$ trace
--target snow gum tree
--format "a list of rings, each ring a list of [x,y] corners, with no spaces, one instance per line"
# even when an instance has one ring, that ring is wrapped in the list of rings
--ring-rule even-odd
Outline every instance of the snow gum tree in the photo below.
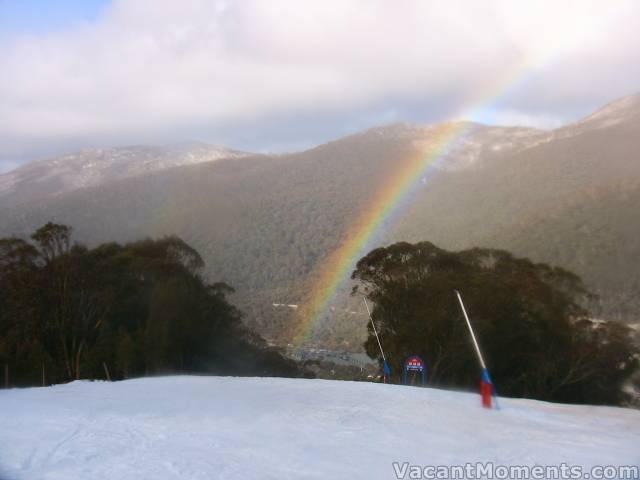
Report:
[[[419,354],[427,361],[430,384],[474,389],[478,379],[479,369],[454,290],[460,289],[499,394],[565,402],[615,404],[625,401],[622,387],[637,367],[636,354],[629,328],[616,322],[592,319],[585,306],[594,298],[585,289],[580,278],[567,270],[515,257],[507,251],[478,248],[457,252],[443,250],[428,242],[415,244],[401,243],[373,250],[358,262],[352,278],[358,281],[353,293],[364,293],[374,305],[373,314],[383,347],[397,377],[402,371],[402,364],[409,355]],[[370,326],[365,348],[370,357],[381,360],[377,343]]]

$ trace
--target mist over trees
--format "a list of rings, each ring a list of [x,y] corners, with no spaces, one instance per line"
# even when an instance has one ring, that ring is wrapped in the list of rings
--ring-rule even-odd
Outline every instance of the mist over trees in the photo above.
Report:
[[[9,365],[12,385],[36,385],[42,382],[49,384],[84,378],[105,378],[105,364],[115,379],[160,373],[195,372],[295,376],[299,373],[296,364],[267,347],[261,338],[251,332],[242,324],[240,312],[226,300],[226,295],[234,290],[224,283],[207,284],[200,273],[204,263],[198,252],[177,237],[138,241],[126,244],[106,243],[91,249],[72,242],[70,226],[48,223],[33,234],[30,241],[13,237],[0,240],[0,363]]]
[[[563,269],[515,257],[506,251],[478,248],[456,252],[443,250],[428,242],[412,244],[402,242],[372,251],[359,261],[352,277],[359,282],[353,293],[364,293],[376,305],[372,313],[387,357],[396,376],[401,375],[403,362],[410,355],[419,354],[427,361],[430,384],[454,387],[471,388],[478,383],[479,367],[454,290],[460,289],[496,386],[501,395],[577,403],[617,404],[626,400],[622,388],[637,368],[637,347],[632,344],[629,328],[621,323],[593,320],[584,306],[592,296],[584,287],[579,277]],[[377,343],[370,325],[365,348],[370,357],[381,360]]]

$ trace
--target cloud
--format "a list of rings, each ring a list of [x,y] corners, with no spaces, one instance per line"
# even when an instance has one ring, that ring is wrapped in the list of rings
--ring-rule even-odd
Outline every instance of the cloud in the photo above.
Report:
[[[495,125],[508,126],[523,126],[544,129],[551,129],[560,127],[564,124],[559,117],[542,114],[528,114],[517,111],[507,110],[500,110],[492,113],[488,111],[484,118],[479,118],[478,121]]]
[[[438,120],[451,116],[479,116],[484,108],[505,112],[495,118],[546,119],[564,121],[605,101],[635,91],[640,84],[640,43],[631,41],[639,31],[640,3],[634,1],[498,2],[405,0],[397,2],[378,0],[245,0],[241,2],[193,0],[114,0],[95,21],[64,31],[5,39],[0,47],[0,114],[0,156],[21,155],[33,146],[130,141],[171,141],[205,130],[211,138],[232,128],[257,128],[254,143],[261,143],[259,124],[294,124],[299,117],[308,122],[307,132],[312,132],[315,118],[353,124],[355,115],[369,114],[372,122],[385,116],[400,120]],[[432,107],[418,114],[411,104]],[[279,139],[263,138],[265,145],[279,143]]]

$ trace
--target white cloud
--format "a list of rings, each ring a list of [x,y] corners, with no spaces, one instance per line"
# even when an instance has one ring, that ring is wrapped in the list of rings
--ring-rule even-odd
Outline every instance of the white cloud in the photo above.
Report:
[[[640,42],[634,41],[640,28],[640,3],[634,0],[611,2],[582,1],[494,2],[405,0],[396,2],[377,0],[246,0],[239,2],[192,0],[116,0],[94,24],[46,35],[16,38],[0,46],[0,139],[6,148],[24,151],[29,143],[78,139],[165,138],[169,130],[188,132],[191,126],[216,128],[230,123],[239,125],[304,114],[334,115],[378,104],[402,118],[401,106],[415,102],[443,105],[441,110],[463,116],[468,107],[484,106],[496,96],[495,108],[505,108],[501,118],[565,119],[570,112],[640,89]]]
[[[540,114],[528,114],[516,111],[508,110],[500,110],[489,118],[491,124],[506,126],[518,126],[545,129],[550,129],[560,127],[563,123],[561,119],[555,116]]]

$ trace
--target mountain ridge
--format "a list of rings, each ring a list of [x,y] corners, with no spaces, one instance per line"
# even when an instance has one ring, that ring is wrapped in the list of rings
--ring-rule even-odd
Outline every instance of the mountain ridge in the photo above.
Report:
[[[86,148],[75,152],[31,162],[0,175],[0,200],[7,202],[14,206],[51,195],[59,195],[84,188],[94,187],[106,183],[179,166],[219,160],[225,158],[241,158],[252,154],[225,147],[198,142],[183,142],[168,146],[131,145],[127,146],[102,148]]]
[[[214,280],[224,280],[237,288],[236,300],[245,312],[245,321],[274,343],[287,343],[286,332],[297,317],[293,309],[276,309],[272,303],[303,304],[309,297],[312,280],[325,258],[342,243],[344,235],[378,190],[407,158],[424,153],[438,126],[410,127],[395,124],[367,130],[300,152],[272,156],[255,154],[169,168],[24,203],[18,208],[0,206],[0,234],[25,235],[48,220],[73,225],[78,240],[92,244],[110,240],[127,241],[142,237],[177,234],[201,252],[207,263],[206,274]],[[585,119],[560,129],[545,131],[525,128],[467,125],[466,134],[455,141],[432,169],[429,181],[419,186],[402,216],[381,235],[380,245],[400,240],[412,241],[429,240],[446,249],[462,249],[476,246],[500,248],[575,271],[585,279],[587,286],[602,297],[594,314],[634,322],[640,317],[640,274],[629,259],[640,257],[640,218],[634,205],[640,205],[640,108],[624,102],[598,116],[596,124]],[[336,309],[322,318],[315,343],[357,351],[365,333],[365,315],[356,314],[362,307],[345,292],[339,292]],[[623,119],[603,126],[602,120]]]

